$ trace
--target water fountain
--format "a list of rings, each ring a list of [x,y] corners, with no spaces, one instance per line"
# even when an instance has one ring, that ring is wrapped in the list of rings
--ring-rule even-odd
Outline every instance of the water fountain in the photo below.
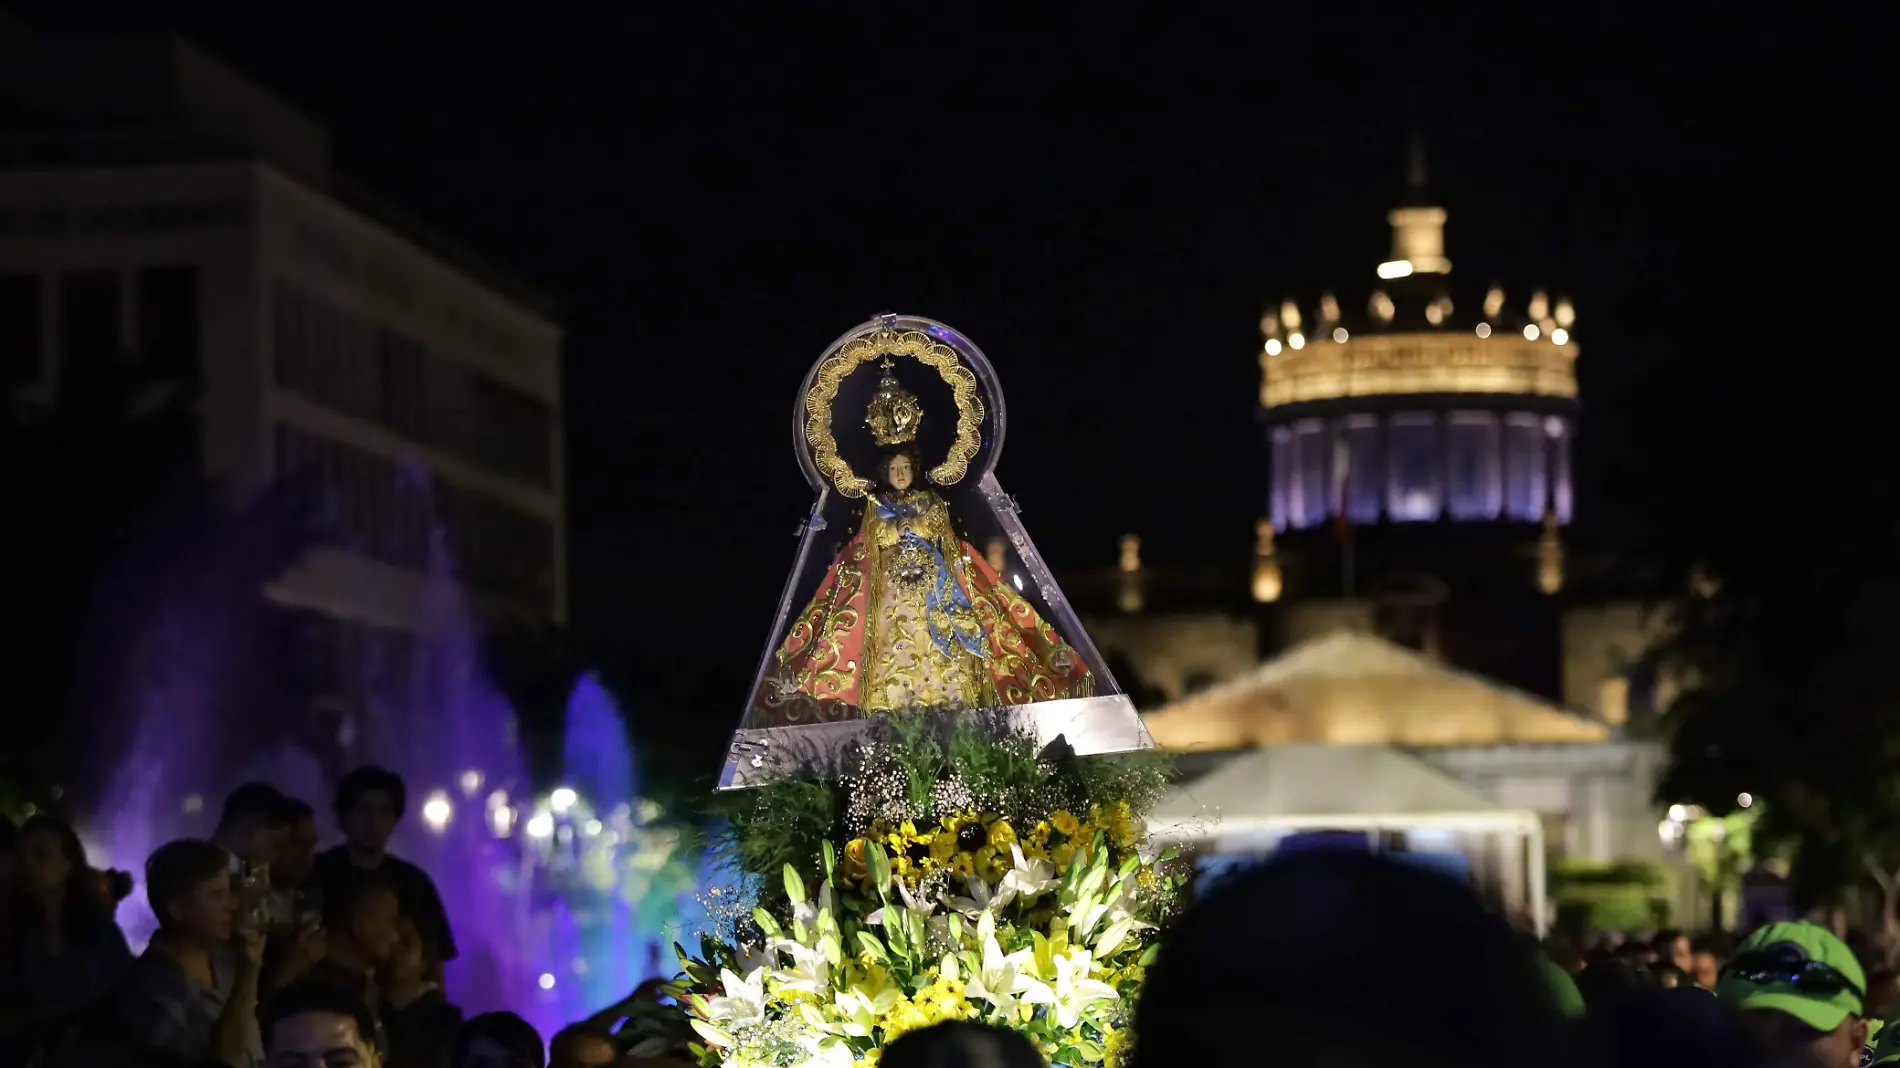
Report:
[[[338,738],[320,740],[321,758],[278,717],[260,716],[232,680],[253,676],[260,663],[276,669],[282,652],[257,645],[264,608],[256,590],[272,574],[268,568],[203,566],[154,587],[149,611],[123,615],[133,664],[114,700],[125,721],[101,739],[112,773],[84,833],[96,859],[140,874],[143,858],[164,840],[211,834],[223,793],[240,781],[269,780],[314,804],[324,825],[336,773],[346,766],[377,762],[404,776],[411,802],[391,850],[431,871],[445,902],[461,955],[445,969],[449,997],[470,1013],[508,1007],[547,1033],[613,1003],[651,974],[672,974],[673,921],[694,888],[697,863],[681,830],[652,802],[639,798],[627,730],[611,695],[594,676],[579,679],[567,704],[563,785],[538,797],[532,788],[512,706],[482,668],[478,627],[440,535],[434,541],[425,581],[420,671],[388,672],[367,652]],[[142,946],[154,925],[139,891],[119,914],[134,944]],[[238,559],[223,545],[208,560]],[[426,484],[411,482],[401,492],[426,492]]]

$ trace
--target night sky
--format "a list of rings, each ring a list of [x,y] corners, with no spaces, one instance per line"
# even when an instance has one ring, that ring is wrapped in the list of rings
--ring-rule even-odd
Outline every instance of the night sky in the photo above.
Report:
[[[1230,557],[1240,575],[1265,498],[1265,455],[1253,411],[1262,302],[1336,286],[1361,298],[1390,240],[1383,214],[1398,195],[1407,125],[1421,123],[1458,273],[1566,292],[1576,301],[1586,418],[1579,517],[1621,539],[1654,540],[1676,512],[1814,522],[1883,439],[1815,445],[1816,429],[1886,412],[1885,392],[1824,373],[1891,361],[1878,343],[1891,303],[1885,156],[1892,122],[1869,119],[1893,89],[1876,60],[1888,30],[1847,17],[1848,6],[1653,4],[1606,16],[1602,5],[1515,5],[1453,19],[1437,5],[1329,5],[1322,20],[1283,4],[1169,15],[1116,5],[1071,5],[1036,18],[914,14],[922,5],[627,5],[584,20],[526,4],[497,19],[445,4],[161,5],[60,0],[9,5],[42,31],[177,30],[331,125],[342,171],[558,297],[567,320],[573,619],[577,640],[623,678],[718,676],[718,707],[669,710],[699,735],[723,736],[762,644],[809,497],[791,452],[791,414],[799,378],[833,337],[881,309],[949,322],[987,350],[1008,393],[1009,441],[997,473],[1057,568],[1111,563],[1121,532],[1140,532],[1151,560]],[[1831,462],[1789,499],[1787,448]]]

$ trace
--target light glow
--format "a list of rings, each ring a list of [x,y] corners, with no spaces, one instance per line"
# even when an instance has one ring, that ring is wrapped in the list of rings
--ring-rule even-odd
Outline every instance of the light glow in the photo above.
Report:
[[[1409,276],[1414,273],[1414,266],[1410,260],[1396,260],[1382,263],[1378,266],[1377,271],[1378,276],[1383,279],[1395,279]]]
[[[558,815],[565,814],[574,806],[578,799],[576,791],[569,787],[562,786],[553,790],[549,796],[549,805],[553,812]]]
[[[1342,327],[1336,327],[1332,332],[1332,340],[1337,343],[1343,343],[1347,341],[1349,337],[1348,331]]]
[[[1569,335],[1567,330],[1560,327],[1551,332],[1550,336],[1553,343],[1561,346],[1567,344],[1569,340]]]
[[[480,789],[483,779],[481,772],[477,770],[471,769],[463,772],[459,779],[460,786],[465,795],[471,797]]]
[[[1668,816],[1671,821],[1680,822],[1686,818],[1687,812],[1685,806],[1678,804],[1672,804],[1668,810]]]
[[[544,973],[539,977],[538,984],[542,990],[552,990],[556,984],[555,976],[550,973]]]
[[[452,816],[453,808],[447,793],[441,790],[436,790],[431,793],[422,807],[421,814],[425,823],[432,832],[439,834],[445,829]]]
[[[1303,349],[1305,342],[1303,334],[1295,332],[1290,335],[1288,343],[1292,349],[1297,350]]]
[[[1529,324],[1524,327],[1523,335],[1527,341],[1534,341],[1538,340],[1540,333],[1539,329],[1536,324]]]
[[[554,821],[551,814],[543,812],[536,814],[527,821],[526,829],[529,836],[538,839],[545,839],[552,836],[554,829]]]
[[[1747,808],[1751,807],[1753,803],[1753,799],[1750,793],[1744,792],[1737,795],[1737,804],[1742,808]]]
[[[1491,337],[1492,329],[1488,323],[1479,323],[1475,329],[1476,336],[1483,339]]]
[[[1268,356],[1276,356],[1280,354],[1283,348],[1282,343],[1277,339],[1268,339],[1265,343],[1265,351]]]

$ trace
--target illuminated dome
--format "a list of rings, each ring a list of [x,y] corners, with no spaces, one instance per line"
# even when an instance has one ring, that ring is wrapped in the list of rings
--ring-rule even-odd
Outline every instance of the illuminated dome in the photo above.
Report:
[[[1569,523],[1572,499],[1570,457],[1577,407],[1575,312],[1567,298],[1527,287],[1460,286],[1443,247],[1446,213],[1427,192],[1422,151],[1414,140],[1405,198],[1387,217],[1393,228],[1392,251],[1365,286],[1275,302],[1263,314],[1262,401],[1272,452],[1271,523],[1280,531],[1318,527],[1341,516],[1355,525],[1401,522]]]

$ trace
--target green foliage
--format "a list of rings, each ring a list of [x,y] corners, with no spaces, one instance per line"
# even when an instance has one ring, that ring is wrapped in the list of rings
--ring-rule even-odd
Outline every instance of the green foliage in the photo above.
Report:
[[[1558,861],[1550,869],[1552,899],[1557,909],[1560,928],[1574,932],[1628,931],[1653,927],[1667,917],[1670,879],[1666,871],[1657,865],[1634,862],[1610,863]]]
[[[1900,559],[1887,532],[1854,527],[1807,551],[1752,555],[1737,552],[1709,570],[1718,581],[1684,596],[1673,608],[1670,632],[1656,653],[1664,672],[1682,688],[1665,714],[1671,750],[1657,801],[1699,805],[1719,820],[1735,812],[1742,792],[1758,800],[1761,817],[1750,828],[1754,853],[1790,852],[1797,895],[1808,905],[1834,904],[1870,873],[1900,873],[1900,785],[1891,770],[1900,764],[1900,590]]]
[[[978,716],[961,717],[947,733],[927,716],[891,717],[877,741],[876,768],[901,777],[899,791],[906,806],[919,813],[930,812],[939,783],[958,783],[994,811],[1048,811],[1062,807],[1084,814],[1093,806],[1125,802],[1137,820],[1169,789],[1172,773],[1172,758],[1156,749],[1086,757],[1046,757],[1033,737],[1013,729],[998,730]],[[730,828],[716,849],[745,873],[775,878],[787,864],[814,871],[824,842],[848,839],[844,823],[852,789],[845,780],[864,772],[863,752],[847,759],[845,778],[778,783],[714,796],[708,812]]]
[[[715,794],[709,805],[709,814],[726,822],[728,830],[712,844],[715,855],[749,874],[774,874],[789,864],[807,868],[818,855],[821,843],[830,837],[842,814],[841,798],[833,782],[786,781],[739,792]]]

